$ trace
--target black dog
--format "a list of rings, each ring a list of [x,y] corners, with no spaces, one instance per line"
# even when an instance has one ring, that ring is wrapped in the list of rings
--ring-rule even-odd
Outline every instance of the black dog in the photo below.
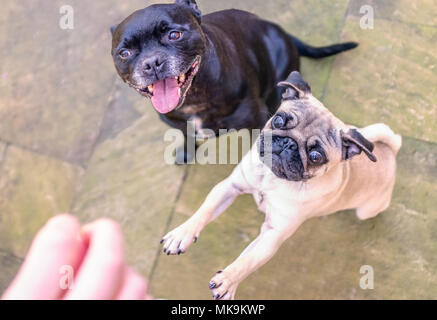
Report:
[[[276,83],[287,76],[292,70],[299,70],[299,55],[319,59],[354,48],[358,45],[352,42],[317,48],[311,47],[285,32],[277,25],[260,19],[256,16],[247,12],[236,10],[219,11],[202,17],[195,0],[176,0],[176,4],[163,4],[153,5],[133,13],[118,26],[111,28],[113,36],[112,53],[116,68],[121,78],[145,97],[151,98],[154,108],[160,113],[161,119],[171,126],[180,129],[186,134],[188,120],[194,120],[196,132],[204,128],[213,129],[217,135],[219,129],[262,128],[270,114],[274,113],[281,100],[281,89],[274,87]]]

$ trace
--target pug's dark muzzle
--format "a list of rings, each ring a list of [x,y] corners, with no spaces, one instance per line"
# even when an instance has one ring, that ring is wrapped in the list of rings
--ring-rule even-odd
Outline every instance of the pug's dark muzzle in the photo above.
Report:
[[[272,136],[271,139],[271,143],[267,142],[266,136],[263,133],[260,138],[259,149],[260,158],[263,163],[268,166],[277,177],[291,181],[300,181],[304,180],[304,169],[299,152],[299,148],[297,142],[290,137]]]

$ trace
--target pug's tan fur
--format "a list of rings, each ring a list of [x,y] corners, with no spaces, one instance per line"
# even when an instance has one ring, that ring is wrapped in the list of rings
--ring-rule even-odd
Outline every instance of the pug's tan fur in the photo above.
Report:
[[[216,274],[210,281],[210,288],[215,299],[234,299],[237,287],[246,277],[268,261],[273,256],[284,241],[289,238],[304,221],[313,217],[328,215],[345,209],[355,209],[359,219],[369,219],[388,208],[395,182],[396,156],[401,146],[401,137],[393,133],[389,127],[383,124],[375,124],[358,130],[361,135],[375,146],[372,152],[368,150],[350,159],[344,159],[342,148],[348,137],[344,137],[353,127],[345,124],[337,118],[307,91],[302,91],[298,84],[287,83],[295,94],[299,94],[299,99],[284,100],[277,113],[292,114],[299,124],[289,130],[274,130],[270,120],[264,128],[263,133],[272,132],[277,135],[292,136],[300,145],[309,142],[314,136],[321,140],[329,160],[327,164],[319,167],[312,167],[307,164],[305,152],[301,152],[308,181],[291,181],[279,178],[259,158],[259,139],[229,177],[215,186],[199,209],[189,220],[166,235],[163,239],[165,251],[169,254],[179,254],[185,252],[192,242],[196,240],[202,229],[230,206],[237,196],[244,193],[252,193],[259,209],[264,212],[266,217],[259,235],[232,264]],[[376,162],[369,161],[371,157],[376,157]]]

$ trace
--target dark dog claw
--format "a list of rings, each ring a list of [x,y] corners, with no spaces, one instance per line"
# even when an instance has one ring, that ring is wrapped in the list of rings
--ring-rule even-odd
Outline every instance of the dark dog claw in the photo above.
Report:
[[[195,237],[194,239],[194,243],[196,243],[198,239],[198,237]]]
[[[216,286],[216,284],[214,283],[210,283],[209,286],[210,289],[214,289]]]
[[[164,241],[164,239],[161,239],[160,243],[161,245]]]
[[[220,294],[217,294],[215,297],[216,301],[217,300],[220,298]]]
[[[179,255],[183,252],[179,249],[177,254]]]
[[[223,272],[223,271],[220,270],[215,273],[219,274]]]

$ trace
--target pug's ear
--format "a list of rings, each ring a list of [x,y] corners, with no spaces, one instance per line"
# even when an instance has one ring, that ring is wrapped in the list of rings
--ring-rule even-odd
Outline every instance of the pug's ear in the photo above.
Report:
[[[118,26],[119,25],[115,25],[111,27],[110,26],[110,31],[113,36],[115,31]]]
[[[374,144],[365,138],[355,129],[352,129],[345,133],[341,130],[342,148],[342,159],[347,160],[352,158],[357,155],[361,154],[363,151],[371,161],[376,162],[377,160],[374,154],[372,153],[374,148]]]
[[[309,85],[304,81],[299,72],[293,71],[286,80],[278,83],[278,87],[286,87],[285,91],[283,94],[282,98],[285,100],[299,99],[303,99],[307,95],[311,95],[311,89]]]
[[[175,3],[181,5],[188,6],[191,10],[193,13],[193,14],[199,23],[200,25],[201,21],[201,18],[202,14],[197,5],[196,0],[176,0]]]

